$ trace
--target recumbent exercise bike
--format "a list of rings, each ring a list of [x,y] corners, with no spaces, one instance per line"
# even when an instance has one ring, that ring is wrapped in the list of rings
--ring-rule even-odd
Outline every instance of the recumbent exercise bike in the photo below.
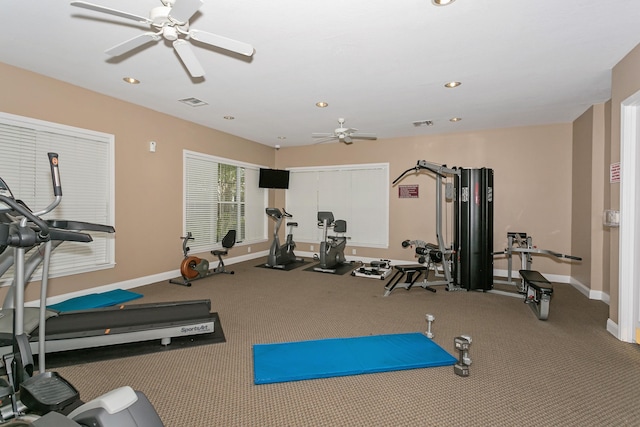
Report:
[[[190,249],[188,245],[188,240],[194,240],[191,232],[187,232],[186,236],[182,237],[183,241],[182,245],[184,258],[180,266],[181,279],[171,279],[169,283],[190,287],[192,281],[204,278],[216,274],[224,273],[227,274],[234,274],[234,271],[226,269],[222,256],[228,255],[228,249],[232,248],[236,242],[236,230],[232,229],[227,232],[221,243],[222,248],[213,250],[209,253],[218,257],[218,266],[214,268],[210,269],[209,261],[205,259],[190,255],[189,254]]]
[[[339,267],[345,263],[346,259],[344,253],[348,237],[344,236],[347,230],[347,224],[345,220],[335,220],[332,212],[326,211],[319,211],[317,216],[318,222],[318,226],[323,228],[323,239],[320,243],[320,247],[318,259],[320,261],[318,266],[314,267],[314,271],[329,273],[335,273]],[[333,228],[334,233],[341,233],[341,235],[329,236],[328,233],[329,228]]]

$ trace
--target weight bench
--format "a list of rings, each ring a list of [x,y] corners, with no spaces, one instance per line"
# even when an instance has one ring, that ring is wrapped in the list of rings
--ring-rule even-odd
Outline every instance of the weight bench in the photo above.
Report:
[[[524,282],[526,294],[525,295],[525,303],[529,304],[532,309],[537,316],[539,320],[547,320],[549,314],[550,302],[552,296],[553,290],[552,284],[541,274],[537,271],[529,270],[518,270]]]
[[[412,264],[410,265],[399,265],[395,266],[396,272],[387,283],[385,286],[385,292],[383,296],[387,296],[396,288],[402,288],[409,290],[426,271],[424,283],[418,286],[435,293],[437,290],[427,285],[426,278],[426,274],[428,274],[428,266],[417,264]],[[400,280],[406,275],[406,279],[404,283],[399,284]]]

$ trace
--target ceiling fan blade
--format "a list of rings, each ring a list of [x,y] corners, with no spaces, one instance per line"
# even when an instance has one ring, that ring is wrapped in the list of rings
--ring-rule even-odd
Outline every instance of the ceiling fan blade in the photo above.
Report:
[[[136,21],[142,23],[149,24],[153,22],[149,18],[133,14],[110,8],[81,1],[73,1],[69,3],[73,6],[79,7],[95,11],[109,14]]]
[[[338,139],[336,136],[329,136],[331,137],[326,137],[318,140],[313,143],[315,144],[319,144],[331,141]]]
[[[314,138],[325,138],[329,137],[333,138],[337,137],[333,134],[331,133],[313,133],[312,136]]]
[[[111,56],[118,56],[130,51],[147,43],[151,42],[155,42],[161,39],[161,36],[156,33],[150,32],[146,32],[135,37],[110,48],[104,52]]]
[[[373,134],[352,134],[349,136],[353,139],[370,140],[376,140],[377,138],[377,136]]]
[[[351,137],[349,135],[345,135],[342,139],[341,137],[341,141],[347,144],[351,144],[353,142]]]
[[[202,0],[176,0],[169,14],[170,18],[180,24],[186,23],[199,9],[202,6],[203,2]]]
[[[189,72],[192,77],[204,77],[205,72],[200,63],[193,52],[192,48],[188,42],[182,39],[178,39],[173,42],[173,46],[181,60]]]
[[[209,45],[217,47],[247,56],[252,56],[254,52],[253,46],[249,44],[231,39],[221,36],[206,32],[197,30],[191,30],[188,35],[193,39]]]

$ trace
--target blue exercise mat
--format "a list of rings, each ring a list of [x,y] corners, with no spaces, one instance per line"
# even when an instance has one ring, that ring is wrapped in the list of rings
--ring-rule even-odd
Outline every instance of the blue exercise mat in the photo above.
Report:
[[[143,297],[144,295],[120,289],[114,290],[102,293],[95,293],[69,299],[59,303],[48,306],[48,308],[62,312],[69,311],[85,310],[94,308],[107,307],[119,304]]]
[[[371,373],[389,371],[454,365],[458,360],[422,333],[406,333],[348,338],[327,339],[297,342],[253,345],[254,371],[254,384],[263,384]]]

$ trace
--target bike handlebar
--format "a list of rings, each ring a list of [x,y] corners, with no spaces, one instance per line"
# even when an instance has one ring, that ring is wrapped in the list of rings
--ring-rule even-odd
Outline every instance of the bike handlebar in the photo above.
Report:
[[[62,196],[62,191],[61,182],[58,165],[58,153],[48,153],[51,172],[53,187],[54,196]]]

